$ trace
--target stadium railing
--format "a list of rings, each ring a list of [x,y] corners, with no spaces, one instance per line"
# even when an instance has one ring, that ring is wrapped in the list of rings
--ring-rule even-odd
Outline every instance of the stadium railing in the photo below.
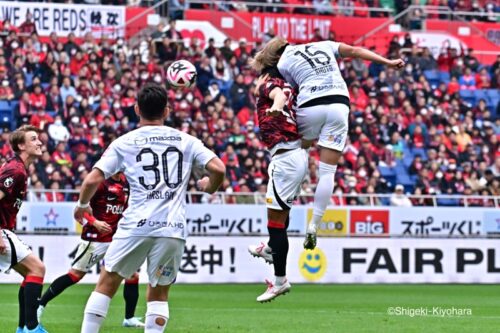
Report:
[[[419,206],[438,207],[491,207],[500,208],[500,196],[466,195],[448,195],[444,194],[426,195],[419,195],[409,194],[405,196],[413,202],[420,202]],[[213,194],[209,194],[202,192],[192,191],[186,193],[187,203],[247,204],[265,204],[266,200],[265,193],[257,192],[251,192],[247,193],[239,192],[228,193],[224,192],[217,192]],[[371,207],[384,206],[390,206],[391,193],[385,194],[345,193],[332,195],[332,203],[340,204],[348,206],[367,206]],[[72,201],[71,198],[78,195],[80,191],[67,189],[61,190],[38,190],[30,189],[31,194],[28,197],[28,202],[33,195],[49,193],[55,198],[57,193],[61,193],[65,195],[66,201]],[[314,194],[300,194],[294,204],[301,205],[306,205],[311,204],[314,197]]]

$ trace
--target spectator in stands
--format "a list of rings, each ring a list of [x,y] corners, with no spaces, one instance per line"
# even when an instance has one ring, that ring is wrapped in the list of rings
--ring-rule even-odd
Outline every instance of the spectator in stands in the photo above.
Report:
[[[263,35],[262,39],[262,43],[265,44],[270,40],[276,36],[275,32],[273,27],[270,27]]]
[[[64,103],[66,103],[68,99],[68,95],[74,98],[77,97],[77,92],[74,86],[72,86],[70,76],[65,76],[62,81],[62,85],[60,89],[60,95],[63,102]]]
[[[77,51],[80,51],[80,48],[75,39],[76,37],[74,33],[69,33],[68,36],[68,38],[65,44],[64,43],[64,48],[63,48],[67,55],[70,56],[70,57],[75,55]]]
[[[224,41],[223,47],[220,48],[220,52],[227,62],[228,61],[234,56],[234,53],[231,47],[232,40],[230,38],[226,38]]]
[[[461,91],[462,90],[475,90],[476,88],[476,82],[475,77],[472,72],[471,68],[467,67],[465,70],[464,74],[460,77],[459,82]]]
[[[19,33],[23,34],[30,35],[33,33],[36,33],[36,26],[32,19],[33,17],[32,13],[28,10],[26,13],[26,18],[25,20],[18,28]]]
[[[176,20],[171,19],[169,22],[169,28],[165,33],[166,37],[173,41],[173,42],[177,42],[182,40],[182,37],[180,31],[176,30]]]
[[[63,119],[61,115],[57,115],[54,120],[54,123],[49,125],[48,128],[48,132],[50,139],[52,139],[56,144],[60,142],[65,142],[69,139],[70,135],[69,131],[65,126],[63,123]]]
[[[404,194],[404,186],[400,184],[397,184],[395,188],[395,192],[391,195],[390,202],[392,206],[405,207],[411,207],[412,203],[408,197]]]
[[[0,100],[9,100],[9,101],[15,98],[15,96],[10,85],[9,81],[6,79],[5,79],[1,81],[0,92]]]
[[[315,28],[313,32],[313,35],[310,41],[311,42],[319,42],[325,40],[321,33],[321,30],[319,28]]]

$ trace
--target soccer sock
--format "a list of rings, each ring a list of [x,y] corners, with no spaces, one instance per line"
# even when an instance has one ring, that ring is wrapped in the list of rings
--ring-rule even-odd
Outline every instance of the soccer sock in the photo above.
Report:
[[[84,312],[84,317],[81,330],[81,333],[95,333],[99,332],[100,327],[105,318],[107,314],[111,298],[103,294],[94,291],[90,296],[87,302]]]
[[[269,243],[268,243],[272,250],[273,262],[275,274],[277,276],[283,277],[286,276],[286,263],[289,246],[287,234],[284,224],[278,223],[274,221],[270,220],[268,223],[268,229],[270,237]]]
[[[26,318],[25,315],[25,280],[24,280],[21,285],[19,289],[18,295],[19,311],[19,323],[18,327],[23,328],[25,325]]]
[[[79,277],[71,273],[63,275],[58,278],[50,285],[48,289],[43,295],[40,301],[40,305],[45,307],[47,304],[49,302],[60,294],[67,288],[75,284],[80,280]]]
[[[125,319],[129,319],[134,317],[139,295],[138,285],[139,279],[131,279],[125,281],[125,285],[124,287],[123,294],[125,301]]]
[[[147,309],[145,323],[145,328],[144,333],[163,333],[166,326],[168,322],[169,316],[169,309],[168,302],[151,301],[153,302],[147,302]]]
[[[286,280],[286,276],[275,276],[275,285],[282,285],[284,284]]]
[[[38,326],[37,314],[37,310],[39,303],[39,298],[41,294],[43,286],[43,277],[34,276],[28,275],[25,279],[24,295],[25,305],[25,325],[30,331]]]
[[[331,200],[331,197],[333,193],[335,173],[337,169],[337,165],[332,165],[321,162],[319,162],[319,180],[315,191],[313,207],[313,214],[312,223],[317,227],[323,216],[327,206]]]

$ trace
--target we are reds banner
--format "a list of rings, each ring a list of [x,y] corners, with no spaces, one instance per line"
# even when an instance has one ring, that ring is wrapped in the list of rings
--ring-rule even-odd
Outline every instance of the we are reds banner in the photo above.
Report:
[[[0,1],[0,20],[4,21],[9,20],[12,25],[19,26],[26,20],[26,16],[28,12],[32,15],[32,20],[35,24],[39,35],[46,36],[55,31],[60,37],[65,37],[70,33],[74,33],[80,37],[87,32],[91,32],[97,36],[104,34],[115,38],[122,37],[124,33],[125,17],[125,6],[79,5],[54,4],[36,3],[36,6],[32,3],[4,1]]]

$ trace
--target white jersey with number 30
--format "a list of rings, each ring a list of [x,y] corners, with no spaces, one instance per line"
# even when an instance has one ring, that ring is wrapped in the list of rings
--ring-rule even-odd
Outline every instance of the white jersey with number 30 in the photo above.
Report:
[[[145,126],[128,133],[115,140],[109,147],[94,167],[102,171],[107,178],[118,172],[123,172],[129,182],[130,192],[128,207],[118,225],[118,229],[113,238],[123,238],[131,236],[167,237],[186,239],[187,235],[185,208],[186,203],[185,194],[193,166],[205,167],[208,162],[216,156],[212,151],[205,147],[201,141],[187,134],[166,126]]]
[[[336,57],[340,57],[339,52],[339,43],[330,41],[324,41],[305,44],[287,46],[280,59],[277,66],[279,71],[286,81],[299,88],[297,103],[298,107],[310,100],[329,95],[341,95],[349,97],[348,88],[342,76],[337,62]]]

